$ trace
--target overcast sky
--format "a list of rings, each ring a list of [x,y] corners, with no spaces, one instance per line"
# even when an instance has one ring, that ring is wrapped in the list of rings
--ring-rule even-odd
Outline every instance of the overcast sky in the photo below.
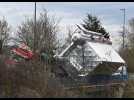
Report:
[[[90,2],[37,2],[37,15],[38,17],[39,13],[42,9],[43,8],[47,9],[48,13],[51,15],[55,15],[56,17],[61,19],[60,24],[59,24],[61,28],[59,33],[61,34],[60,36],[62,39],[65,35],[66,29],[67,26],[71,26],[74,30],[75,26],[75,24],[80,24],[85,17],[87,12],[98,17],[100,20],[102,24],[111,35],[115,37],[113,38],[112,38],[114,41],[114,46],[117,46],[117,43],[120,41],[115,41],[120,38],[117,37],[120,31],[123,23],[123,12],[119,9],[126,8],[126,22],[130,19],[134,17],[134,3],[132,2]],[[12,31],[14,32],[17,28],[17,27],[21,22],[25,20],[26,17],[34,17],[34,2],[1,2],[0,5],[0,19],[4,16],[5,18],[9,23],[12,27]]]

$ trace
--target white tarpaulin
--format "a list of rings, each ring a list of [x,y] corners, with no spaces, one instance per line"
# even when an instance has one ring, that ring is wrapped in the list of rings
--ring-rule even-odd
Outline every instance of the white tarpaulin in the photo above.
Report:
[[[126,62],[120,57],[120,55],[113,49],[112,45],[104,44],[100,43],[88,42],[88,43],[90,46],[96,53],[99,57],[100,59],[99,60],[107,62],[124,63]]]

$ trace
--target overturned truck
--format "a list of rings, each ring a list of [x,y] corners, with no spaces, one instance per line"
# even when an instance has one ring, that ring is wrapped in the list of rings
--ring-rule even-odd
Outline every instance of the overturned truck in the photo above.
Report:
[[[77,25],[78,29],[76,33],[72,36],[72,41],[70,45],[59,54],[55,55],[54,57],[57,61],[57,67],[55,67],[54,72],[55,72],[57,77],[59,77],[60,81],[63,82],[64,85],[70,87],[74,87],[84,85],[102,85],[104,86],[110,83],[124,83],[126,82],[128,78],[127,71],[127,66],[125,62],[119,55],[112,47],[112,43],[109,38],[105,38],[103,34],[102,36],[101,33],[94,32],[85,30],[85,29],[80,26]]]

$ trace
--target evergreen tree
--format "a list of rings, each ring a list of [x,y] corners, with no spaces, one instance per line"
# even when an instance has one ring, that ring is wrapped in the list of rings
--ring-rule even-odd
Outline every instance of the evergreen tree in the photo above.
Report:
[[[104,29],[104,27],[102,27],[100,20],[95,16],[90,15],[92,14],[87,14],[86,18],[82,21],[85,22],[81,24],[85,29],[96,32],[102,33],[102,35],[103,35],[107,38],[109,38],[109,33],[105,31],[107,30]]]

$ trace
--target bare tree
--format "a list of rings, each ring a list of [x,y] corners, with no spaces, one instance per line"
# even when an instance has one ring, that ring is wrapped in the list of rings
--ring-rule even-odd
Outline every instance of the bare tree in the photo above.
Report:
[[[6,44],[9,36],[9,33],[10,29],[7,21],[3,18],[4,19],[0,20],[0,53],[2,53],[3,46]]]
[[[49,52],[53,50],[57,46],[57,42],[56,35],[58,31],[58,26],[59,20],[55,20],[57,19],[53,16],[48,16],[48,12],[44,9],[42,13],[41,11],[39,18],[36,21],[36,30],[37,34],[35,38],[34,37],[34,19],[28,19],[19,26],[18,29],[19,38],[33,49],[34,47],[34,41],[36,41],[36,51],[38,50],[40,52],[45,50],[45,51]]]
[[[129,47],[134,48],[134,18],[133,17],[130,21],[129,19],[129,27],[130,25],[127,37],[129,42]]]
[[[67,34],[67,38],[66,36],[64,43],[61,43],[58,49],[58,53],[59,53],[67,47],[71,42],[72,35],[73,35],[75,31],[74,28],[73,30],[71,26],[67,26],[67,30],[65,34]],[[59,41],[59,43],[60,43],[60,42]]]
[[[68,26],[67,29],[67,35],[68,35],[66,39],[65,40],[66,43],[71,43],[71,39],[74,32],[74,29],[73,31],[71,26]]]
[[[129,19],[129,28],[130,29],[126,30],[127,35],[126,33],[126,40],[128,41],[125,41],[126,45],[124,49],[124,51],[122,48],[122,46],[119,51],[121,55],[124,59],[126,62],[128,66],[128,71],[130,72],[134,72],[134,67],[133,69],[134,63],[133,64],[134,54],[134,19],[133,17],[130,21]]]

